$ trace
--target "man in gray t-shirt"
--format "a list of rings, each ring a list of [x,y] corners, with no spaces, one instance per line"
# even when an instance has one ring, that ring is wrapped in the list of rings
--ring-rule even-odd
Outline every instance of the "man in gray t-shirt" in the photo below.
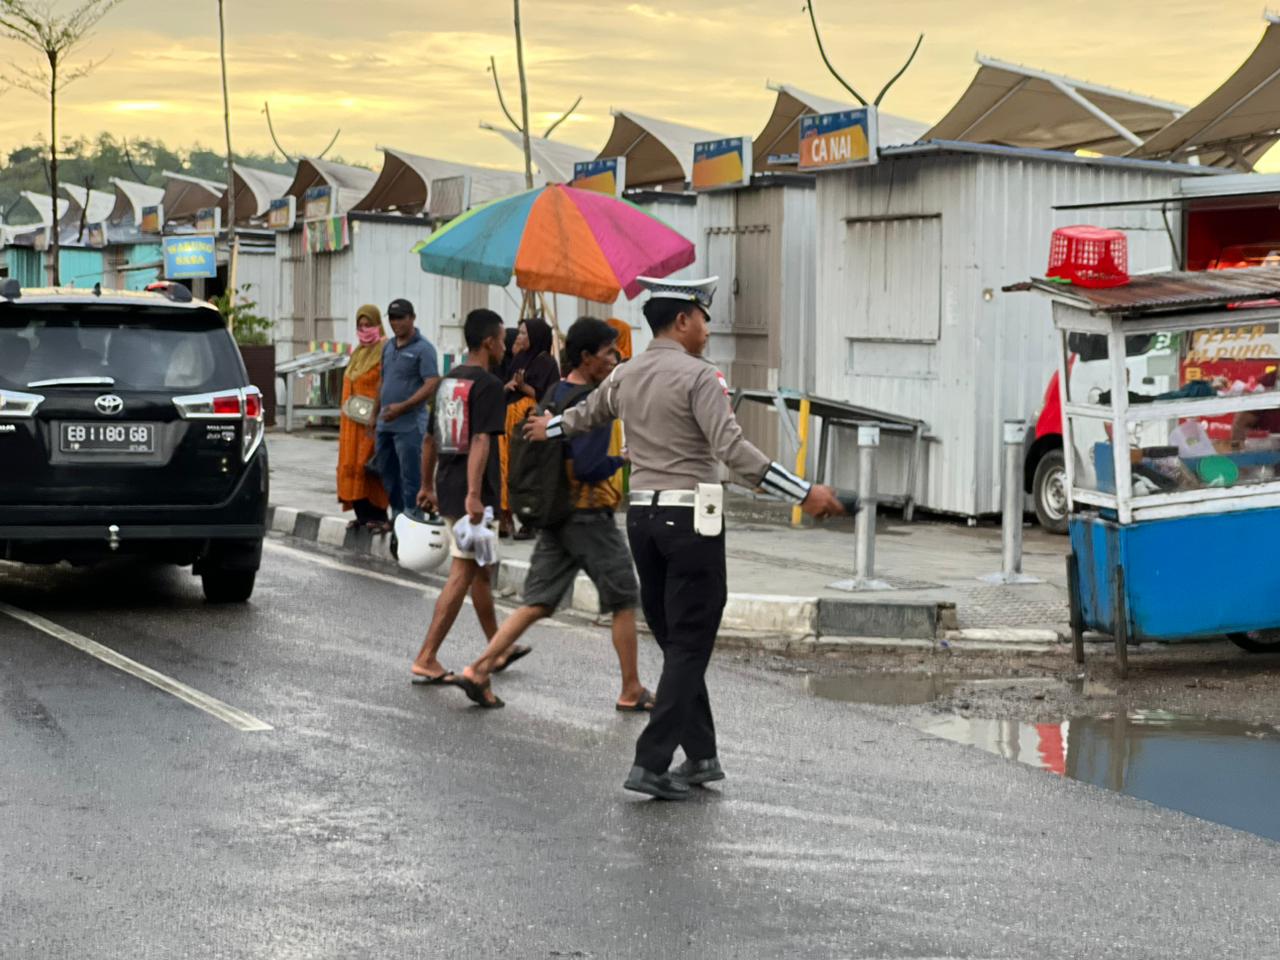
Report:
[[[421,484],[421,451],[427,423],[427,402],[440,383],[437,355],[434,346],[416,330],[414,309],[410,302],[401,298],[390,303],[386,314],[394,335],[386,341],[383,349],[381,373],[382,378],[377,418],[375,460],[394,514],[404,512],[418,517],[416,497]]]

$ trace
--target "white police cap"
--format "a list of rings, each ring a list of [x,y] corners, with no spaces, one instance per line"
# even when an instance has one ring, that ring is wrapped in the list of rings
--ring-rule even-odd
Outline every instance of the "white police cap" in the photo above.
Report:
[[[719,278],[711,277],[699,280],[691,280],[683,281],[637,276],[636,281],[655,298],[684,300],[695,303],[709,312]]]

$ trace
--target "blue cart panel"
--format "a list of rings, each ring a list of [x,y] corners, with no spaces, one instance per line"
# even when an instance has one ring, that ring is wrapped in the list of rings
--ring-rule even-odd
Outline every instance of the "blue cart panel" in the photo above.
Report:
[[[1079,600],[1084,627],[1114,635],[1114,591],[1116,566],[1123,566],[1129,638],[1133,640],[1177,640],[1280,627],[1280,507],[1246,511],[1145,521],[1123,526],[1094,515],[1075,515],[1069,521],[1070,538],[1079,577]]]

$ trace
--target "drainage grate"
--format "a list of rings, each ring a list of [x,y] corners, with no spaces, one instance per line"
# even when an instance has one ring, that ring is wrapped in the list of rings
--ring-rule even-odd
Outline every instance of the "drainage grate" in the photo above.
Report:
[[[1023,586],[978,586],[960,589],[957,601],[957,615],[960,628],[1057,626],[1069,622],[1069,612],[1065,591],[1050,584]]]

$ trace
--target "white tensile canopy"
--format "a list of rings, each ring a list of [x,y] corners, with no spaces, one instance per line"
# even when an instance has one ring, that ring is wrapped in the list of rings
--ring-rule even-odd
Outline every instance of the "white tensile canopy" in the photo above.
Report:
[[[107,218],[108,222],[115,224],[130,221],[137,225],[141,223],[143,207],[161,204],[165,189],[114,177],[110,181],[115,189],[113,208]]]
[[[470,178],[470,202],[471,206],[523,191],[525,187],[524,175],[517,172],[463,164],[413,154],[383,146],[384,162],[375,182],[366,195],[352,207],[352,211],[394,211],[409,215],[422,215],[429,208],[430,181],[463,176]]]
[[[237,225],[244,225],[255,219],[265,216],[270,206],[271,201],[285,195],[293,181],[293,176],[251,167],[237,163],[232,165],[235,196]],[[223,212],[223,220],[225,225],[229,203],[224,193],[217,205]]]
[[[1280,16],[1267,15],[1267,27],[1257,47],[1238,69],[1210,95],[1135,148],[1131,155],[1139,157],[1181,160],[1197,155],[1201,164],[1234,168],[1248,173],[1260,157],[1280,139]]]
[[[166,182],[162,198],[166,222],[193,218],[200,209],[212,206],[218,202],[225,191],[225,184],[165,170],[162,174]]]
[[[530,137],[530,152],[532,161],[537,170],[535,184],[546,183],[569,183],[573,178],[575,163],[593,160],[597,156],[594,150],[562,142],[538,137]],[[511,144],[523,155],[523,137],[514,130],[482,122],[481,128],[496,133]]]
[[[1184,106],[978,55],[979,70],[956,104],[921,139],[963,141],[1065,151],[1086,150],[1105,155],[1125,155],[1186,111]]]
[[[293,196],[297,198],[299,213],[307,190],[317,186],[330,186],[337,192],[337,211],[344,214],[367,195],[379,178],[376,171],[317,158],[304,157],[299,159],[298,166],[291,184],[282,196]]]
[[[692,180],[694,146],[697,142],[726,138],[727,134],[649,117],[626,110],[613,110],[614,124],[609,139],[596,156],[600,158],[626,156],[626,187],[670,187],[681,189]]]

